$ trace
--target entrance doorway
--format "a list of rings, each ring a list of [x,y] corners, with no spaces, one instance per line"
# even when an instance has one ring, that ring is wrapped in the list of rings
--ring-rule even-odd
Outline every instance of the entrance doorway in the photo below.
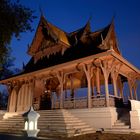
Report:
[[[45,91],[44,93],[41,97],[40,106],[40,110],[51,110],[52,106],[51,97],[51,92],[46,90]]]

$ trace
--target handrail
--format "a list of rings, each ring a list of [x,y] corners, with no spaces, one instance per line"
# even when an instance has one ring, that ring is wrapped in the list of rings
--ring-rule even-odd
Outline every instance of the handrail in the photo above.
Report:
[[[85,97],[79,97],[69,98],[71,97],[66,98],[63,100],[64,108],[69,108],[67,109],[74,108],[83,108],[87,107],[87,104],[88,100],[87,96],[83,96]],[[105,94],[101,94],[97,95],[91,96],[91,101],[92,107],[104,107],[106,105],[105,101],[106,103],[105,98]],[[109,100],[110,106],[115,106],[119,104],[121,97],[120,97],[113,95],[109,95]],[[60,99],[56,99],[55,102],[58,104],[60,101]]]

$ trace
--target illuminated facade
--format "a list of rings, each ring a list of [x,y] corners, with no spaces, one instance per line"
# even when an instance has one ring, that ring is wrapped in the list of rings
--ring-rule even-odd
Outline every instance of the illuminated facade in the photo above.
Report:
[[[50,23],[42,16],[38,25],[35,35],[31,44],[28,50],[28,54],[32,56],[31,60],[27,64],[24,69],[23,72],[10,78],[0,81],[0,83],[7,85],[9,91],[8,112],[24,112],[28,110],[32,105],[36,110],[53,109],[79,109],[86,108],[109,107],[123,107],[124,105],[123,101],[127,101],[123,92],[123,87],[125,82],[129,83],[128,84],[129,90],[129,99],[133,99],[137,100],[137,90],[136,82],[140,75],[140,71],[126,60],[124,59],[119,50],[115,33],[113,20],[109,25],[102,29],[94,32],[91,31],[90,26],[89,20],[86,25],[82,28],[71,33],[67,33],[55,26]],[[84,94],[76,93],[80,88]]]
[[[89,20],[84,27],[70,33],[65,32],[50,23],[42,16],[41,17],[34,38],[28,50],[28,54],[32,56],[32,57],[25,67],[22,73],[19,74],[7,79],[1,80],[0,83],[7,85],[9,93],[8,108],[7,114],[21,114],[29,110],[32,105],[35,110],[60,110],[65,109],[75,116],[88,124],[93,128],[99,129],[100,128],[112,128],[116,121],[123,116],[128,119],[128,122],[132,129],[139,129],[140,120],[138,115],[136,116],[135,111],[140,107],[137,97],[137,81],[140,77],[140,71],[134,66],[124,59],[118,47],[117,39],[115,34],[114,23],[113,21],[103,29],[93,32],[91,30]],[[124,85],[127,83],[128,90],[124,92]],[[131,101],[131,107],[128,103],[128,100]]]

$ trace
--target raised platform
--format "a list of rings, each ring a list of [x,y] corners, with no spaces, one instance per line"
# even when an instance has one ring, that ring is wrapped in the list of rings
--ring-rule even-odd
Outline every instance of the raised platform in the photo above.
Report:
[[[46,110],[39,111],[37,112],[41,115],[38,121],[38,129],[40,129],[40,132],[38,133],[38,137],[52,138],[53,137],[68,137],[86,134],[89,133],[94,133],[97,131],[101,131],[104,133],[110,133],[127,134],[133,132],[135,132],[140,133],[139,129],[135,129],[131,128],[131,123],[132,123],[134,124],[135,123],[130,121],[132,121],[133,114],[131,117],[130,110],[126,108],[105,107],[101,107],[103,108],[79,109],[71,109],[65,110],[67,109]],[[24,130],[23,132],[24,126],[25,118],[21,115],[21,111],[20,113],[6,113],[3,118],[3,119],[0,120],[0,133],[11,134],[25,135]],[[138,118],[138,116],[135,117]]]

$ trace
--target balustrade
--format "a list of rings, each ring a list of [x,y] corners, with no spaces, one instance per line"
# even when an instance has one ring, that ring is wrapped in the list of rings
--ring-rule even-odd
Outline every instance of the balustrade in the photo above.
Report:
[[[63,103],[64,108],[67,109],[74,109],[74,108],[78,109],[82,108],[86,108],[88,107],[87,98],[88,97],[79,97],[77,98],[66,98]],[[92,96],[91,99],[91,107],[94,108],[100,107],[104,107],[106,106],[105,95],[100,95],[98,96]],[[109,95],[109,106],[112,107],[121,107],[123,106],[123,102],[122,98],[111,95]],[[60,101],[57,99],[54,104],[54,108],[57,109],[61,108],[60,107]]]

